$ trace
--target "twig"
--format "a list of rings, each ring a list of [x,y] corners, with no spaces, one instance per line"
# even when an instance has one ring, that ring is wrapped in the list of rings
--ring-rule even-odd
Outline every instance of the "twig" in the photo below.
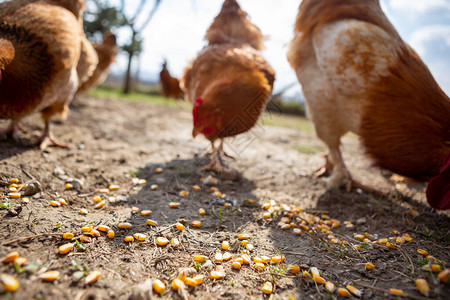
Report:
[[[42,234],[39,234],[26,237],[19,238],[2,243],[2,247],[3,246],[9,245],[14,243],[31,239],[38,237],[45,236],[62,236],[62,233],[46,233]]]
[[[398,250],[404,258],[406,262],[407,261],[411,266],[411,275],[414,275],[415,271],[413,263],[411,259],[411,258],[398,248]]]
[[[387,290],[380,288],[375,287],[370,285],[368,285],[361,283],[352,281],[353,284],[355,285],[359,285],[359,286],[371,289],[382,292],[386,293],[400,297],[417,300],[427,300],[430,298],[418,297],[406,294],[404,294],[400,295],[392,293]]]

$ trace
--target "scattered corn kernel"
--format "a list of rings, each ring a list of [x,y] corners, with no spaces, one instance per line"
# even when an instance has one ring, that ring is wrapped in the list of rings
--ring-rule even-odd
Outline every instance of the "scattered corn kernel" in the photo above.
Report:
[[[152,211],[150,210],[142,210],[141,213],[142,216],[150,216],[152,213]]]
[[[16,264],[20,266],[24,266],[27,262],[27,258],[23,257],[18,257],[14,262],[14,264]]]
[[[299,237],[302,233],[302,230],[298,228],[294,228],[293,230],[294,234],[298,235]]]
[[[430,254],[425,250],[421,249],[417,249],[417,253],[418,253],[424,256],[428,256]]]
[[[66,183],[65,185],[65,189],[68,190],[73,188],[73,185],[70,183]]]
[[[85,284],[87,284],[91,285],[96,282],[101,275],[101,272],[97,270],[95,270],[90,273],[90,274],[86,276],[85,280]]]
[[[235,269],[239,270],[241,267],[241,263],[240,263],[237,261],[233,261],[231,265],[232,268]]]
[[[156,240],[157,245],[160,246],[164,246],[168,244],[169,242],[169,240],[167,238],[163,237],[158,237]]]
[[[239,240],[245,240],[250,238],[251,237],[247,234],[239,234],[238,237]]]
[[[107,234],[107,235],[109,239],[113,239],[115,236],[115,232],[111,230],[109,230]]]
[[[178,278],[175,278],[172,282],[172,288],[173,290],[178,291],[180,289],[185,289],[185,285],[183,281]]]
[[[16,251],[9,253],[0,259],[1,262],[4,263],[8,263],[13,262],[19,257],[19,253]]]
[[[268,201],[266,204],[265,202],[262,206],[263,209],[268,210],[271,206],[271,205]]]
[[[180,231],[184,230],[185,226],[184,225],[180,223],[176,223],[176,228],[179,232]]]
[[[424,279],[420,278],[415,280],[415,283],[420,293],[427,297],[428,297],[430,292],[430,288],[427,281]]]
[[[170,243],[172,246],[176,248],[180,246],[180,243],[178,239],[177,238],[173,238]]]
[[[106,225],[98,225],[97,230],[104,232],[108,232],[110,229],[110,227]]]
[[[10,181],[9,182],[13,184],[14,183],[18,183],[19,181],[19,179],[17,178],[10,178]]]
[[[218,270],[220,271],[211,271],[210,275],[211,277],[211,279],[221,279],[225,277],[225,275],[224,271]]]
[[[60,275],[60,272],[58,271],[47,271],[49,272],[42,273],[38,276],[42,281],[51,282],[52,282],[58,279]]]
[[[200,228],[202,224],[201,221],[191,221],[191,226],[198,228]]]
[[[79,212],[80,212],[80,214],[84,215],[88,214],[88,210],[83,208],[81,208]]]
[[[225,261],[227,261],[232,258],[232,256],[229,252],[225,252],[223,255],[224,262]]]
[[[263,261],[261,257],[254,257],[253,260],[253,262],[258,263],[262,263]]]
[[[111,191],[114,191],[119,189],[119,186],[114,184],[110,184],[112,185],[109,185],[108,189]]]
[[[86,235],[82,234],[79,239],[81,242],[90,243],[92,242],[92,238]]]
[[[197,285],[201,285],[199,284],[203,283],[204,277],[205,276],[200,274],[195,276],[194,275],[193,279],[196,283]]]
[[[248,243],[248,241],[246,240],[242,240],[241,243],[241,244],[244,248]]]
[[[409,234],[405,233],[403,235],[402,233],[402,238],[407,242],[411,242],[413,239]]]
[[[318,284],[325,284],[326,282],[326,281],[323,277],[319,276],[313,276],[314,281]]]
[[[23,199],[22,197],[22,203],[27,204],[25,203],[29,203],[29,201],[30,201],[28,197],[24,197]]]
[[[271,263],[277,264],[282,262],[283,260],[284,262],[284,257],[282,256],[275,256],[273,257],[272,257],[271,261],[273,262]]]
[[[271,282],[267,281],[263,284],[262,289],[263,293],[267,294],[271,294],[273,291],[273,284]]]
[[[361,291],[354,287],[355,286],[347,285],[346,288],[351,293],[355,296],[357,297],[361,297],[362,295]]]
[[[368,270],[372,270],[376,267],[375,266],[373,263],[369,262],[368,261],[365,265],[365,268]]]
[[[409,209],[409,213],[408,211],[409,215],[410,215],[414,217],[416,217],[420,215],[420,213],[416,210],[411,209],[410,211]]]
[[[199,210],[199,214],[200,216],[204,216],[206,213],[205,209],[201,208]]]
[[[250,256],[247,254],[242,254],[241,257],[243,260],[243,264],[250,264],[251,260]]]
[[[222,253],[218,252],[215,254],[215,256],[214,260],[217,262],[223,262],[223,257]]]
[[[450,280],[450,269],[448,268],[440,272],[437,276],[440,281],[444,283],[448,283]]]
[[[81,232],[89,232],[94,228],[91,226],[85,226],[81,228]]]
[[[118,226],[118,228],[123,229],[128,229],[132,228],[132,225],[131,224],[127,222],[122,222],[124,223],[119,223]]]
[[[166,290],[166,286],[165,285],[161,280],[157,279],[153,281],[153,289],[154,289],[156,293],[160,294],[164,292]]]
[[[388,241],[388,239],[386,238],[382,238],[378,240],[377,243],[380,244],[385,245]]]
[[[132,236],[125,236],[124,241],[127,242],[133,242],[134,241],[134,237]]]
[[[431,268],[429,264],[422,266],[422,270],[430,272],[430,271],[434,273],[440,272],[441,270],[441,266],[438,264],[431,264]]]
[[[92,197],[94,198],[92,199],[94,203],[98,203],[102,201],[102,198],[99,196],[94,196],[96,197]]]
[[[135,237],[133,238],[139,241],[146,241],[144,240],[148,237],[144,234],[140,233],[136,233],[132,236]]]
[[[355,235],[354,236],[354,237],[356,240],[363,241],[363,240],[365,237],[365,236],[361,234],[357,234]]]
[[[101,193],[109,193],[110,191],[110,190],[106,188],[101,188],[103,189],[98,189],[98,192]]]
[[[254,248],[253,244],[252,244],[249,243],[245,246],[248,251],[252,252],[254,249]]]
[[[396,249],[398,248],[394,245],[388,242],[386,243],[386,247],[388,247],[390,249]]]
[[[302,272],[302,276],[306,279],[312,279],[312,278],[311,274],[307,271],[306,270]]]
[[[18,289],[19,285],[19,282],[12,276],[8,274],[3,274],[5,273],[1,274],[0,275],[0,281],[3,287],[3,290],[7,292],[14,292]]]
[[[267,219],[271,218],[271,213],[269,212],[265,212],[263,215],[264,218]]]
[[[58,198],[57,200],[61,206],[64,205],[68,204],[67,203],[66,200],[62,198]]]
[[[214,193],[215,192],[219,190],[215,187],[210,187],[210,191]]]
[[[146,223],[148,223],[146,224],[152,226],[156,226],[158,225],[157,221],[151,219],[147,219]]]
[[[397,289],[392,288],[388,289],[388,290],[391,294],[401,296],[399,295],[404,295],[404,291],[400,289]]]
[[[192,188],[194,191],[200,191],[201,189],[199,185],[193,185]]]
[[[345,288],[340,287],[337,289],[337,293],[342,297],[350,297],[350,292]]]
[[[300,267],[297,265],[291,265],[288,269],[289,272],[293,274],[298,274],[300,271]]]
[[[312,267],[311,266],[310,271],[313,277],[316,276],[320,276],[320,270],[319,272],[318,268],[314,267]]]
[[[94,206],[95,209],[99,209],[105,206],[106,204],[106,202],[104,201],[102,201],[98,203]]]
[[[155,169],[155,173],[157,173],[158,174],[163,172],[163,168],[159,167]]]
[[[73,243],[68,243],[61,245],[58,249],[59,253],[63,255],[68,253],[73,249],[74,245]]]
[[[152,189],[150,190],[157,190],[158,189],[158,185],[156,184],[152,184],[150,188]]]
[[[169,205],[170,208],[179,208],[180,204],[179,202],[170,202]]]
[[[223,241],[221,245],[221,248],[224,250],[228,250],[230,246],[228,241]]]
[[[267,256],[261,256],[261,258],[263,261],[263,263],[270,263],[271,262],[271,258]]]
[[[54,207],[60,207],[61,206],[60,202],[56,201],[50,201],[50,205]]]
[[[188,196],[189,193],[187,192],[189,191],[183,190],[179,192],[179,196],[184,197]]]
[[[243,262],[243,258],[241,257],[237,257],[233,259],[233,262],[239,262],[242,266]]]
[[[333,293],[335,290],[336,289],[334,284],[332,282],[328,281],[325,284],[325,288],[328,292]]]
[[[197,282],[192,278],[188,277],[185,278],[185,283],[190,286],[193,287],[197,286]]]

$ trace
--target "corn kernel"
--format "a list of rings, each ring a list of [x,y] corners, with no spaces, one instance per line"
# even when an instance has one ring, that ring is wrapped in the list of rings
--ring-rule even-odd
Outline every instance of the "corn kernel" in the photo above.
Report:
[[[103,189],[98,189],[98,192],[101,193],[109,193],[110,191],[110,190],[106,188],[101,188]]]
[[[191,226],[198,228],[200,228],[202,223],[200,222],[202,221],[191,221]]]
[[[73,249],[74,245],[73,243],[68,243],[61,245],[58,249],[59,253],[63,255],[68,253]]]
[[[62,205],[57,201],[50,201],[50,205],[54,207],[59,207]]]
[[[299,237],[302,233],[302,230],[298,228],[294,228],[293,230],[294,234],[298,235]]]
[[[157,221],[151,219],[147,219],[147,222],[146,220],[147,225],[152,226],[156,226],[158,225]]]
[[[350,297],[350,292],[345,288],[340,287],[337,289],[337,293],[342,297],[346,297],[346,298]]]
[[[115,232],[111,230],[109,230],[107,234],[108,238],[110,239],[114,239],[115,235]]]
[[[302,276],[306,279],[312,279],[312,278],[311,274],[307,271],[306,270],[302,272]]]
[[[263,261],[263,263],[270,263],[271,262],[271,258],[267,256],[261,256],[261,258]]]
[[[448,268],[440,272],[437,276],[440,281],[444,283],[448,283],[450,280],[450,269]]]
[[[323,277],[319,276],[313,276],[314,281],[318,284],[325,284],[326,282],[326,281]]]
[[[410,215],[414,217],[416,217],[420,215],[420,213],[416,210],[411,209],[410,211],[409,209],[409,213],[408,211],[409,215]]]
[[[357,234],[355,235],[354,236],[354,237],[356,240],[363,241],[363,240],[365,237],[365,236],[361,234]]]
[[[422,266],[422,270],[430,272],[430,271],[434,273],[436,273],[441,271],[441,266],[438,264],[431,264],[431,268],[429,264]]]
[[[397,247],[388,242],[386,243],[386,247],[388,247],[390,249],[397,249]]]
[[[232,268],[235,269],[239,270],[241,267],[241,263],[240,263],[237,261],[233,261],[231,265]]]
[[[172,282],[172,288],[173,290],[178,291],[180,289],[185,289],[185,285],[183,281],[178,278],[175,278]]]
[[[300,271],[300,267],[297,265],[291,265],[288,269],[289,272],[293,274],[298,274]]]
[[[384,245],[388,242],[388,239],[386,238],[382,238],[378,240],[377,243],[381,245],[381,244]]]
[[[166,290],[166,286],[165,285],[161,280],[157,279],[153,281],[153,289],[154,289],[156,293],[160,294],[164,292]]]
[[[256,270],[263,270],[265,269],[265,265],[263,263],[257,262],[254,266]]]
[[[184,225],[180,223],[176,223],[176,228],[179,232],[180,231],[184,230],[185,226]]]
[[[268,201],[266,204],[265,202],[262,206],[263,209],[268,210],[271,206],[271,205]]]
[[[98,225],[97,230],[104,232],[108,232],[110,229],[110,227],[106,225]]]
[[[239,262],[242,266],[243,262],[243,258],[241,257],[235,257],[237,258],[233,259],[233,262]]]
[[[104,201],[102,201],[98,203],[94,206],[95,209],[99,209],[105,206],[106,202]]]
[[[156,184],[152,184],[150,188],[152,189],[150,190],[157,190],[158,189],[158,185]]]
[[[67,203],[66,200],[62,198],[58,198],[57,200],[61,206],[64,205],[68,204]]]
[[[242,254],[241,257],[243,260],[243,264],[250,264],[251,260],[250,256],[247,254]]]
[[[271,218],[271,213],[270,212],[266,212],[263,214],[263,218],[267,219]]]
[[[365,268],[368,270],[372,270],[376,267],[375,266],[373,263],[369,262],[368,261],[365,265]]]
[[[417,253],[418,253],[424,256],[428,256],[430,254],[425,250],[421,249],[417,249]]]
[[[215,187],[210,187],[210,191],[214,193],[215,192],[219,190]]]
[[[316,276],[320,276],[320,270],[319,272],[318,268],[314,267],[312,267],[311,266],[310,271],[313,277]]]
[[[139,241],[146,241],[144,240],[148,237],[144,234],[140,233],[136,233],[132,236],[135,237],[133,238]]]
[[[399,295],[404,295],[404,291],[400,289],[389,288],[388,290],[391,294],[401,296]]]
[[[70,183],[66,183],[65,185],[65,189],[68,190],[73,188],[73,185]]]
[[[90,243],[92,242],[92,238],[86,235],[82,234],[79,239],[81,242]]]
[[[93,197],[92,201],[95,203],[98,203],[102,201],[102,198],[100,196],[97,196]]]
[[[221,270],[217,271],[211,271],[211,274],[210,272],[211,279],[221,279],[225,277],[225,275],[224,271],[220,271]]]
[[[85,284],[87,284],[91,285],[96,282],[101,275],[101,272],[97,270],[95,270],[90,273],[90,274],[86,276],[85,280]]]
[[[60,275],[60,272],[58,271],[47,271],[49,272],[42,273],[37,276],[43,281],[50,282],[52,282],[58,279]]]
[[[420,279],[416,279],[415,283],[420,293],[427,297],[429,296],[430,290],[428,283],[425,279],[419,278]]]
[[[221,248],[224,250],[228,250],[230,246],[228,241],[223,241],[221,245]]]
[[[20,182],[19,181],[19,179],[17,178],[10,178],[10,181],[9,182],[13,184],[16,183]]]
[[[273,262],[271,263],[277,264],[283,261],[284,261],[284,257],[282,256],[275,256],[273,257],[272,257],[271,261]]]
[[[183,197],[187,197],[189,193],[187,192],[189,191],[183,190],[179,192],[179,196]]]
[[[127,222],[122,222],[124,223],[119,223],[118,226],[118,228],[123,229],[128,229],[132,228],[132,225],[131,224]]]
[[[251,243],[248,244],[245,246],[248,251],[252,252],[254,249],[254,248],[253,244],[249,244]]]
[[[80,212],[80,214],[84,215],[88,214],[88,210],[83,208],[81,208],[79,212]]]
[[[158,237],[156,240],[156,244],[159,246],[164,246],[168,244],[169,242],[169,240],[167,238],[163,237]]]
[[[248,243],[248,241],[246,240],[242,240],[241,243],[242,246],[245,247],[246,247],[246,246]]]
[[[246,240],[250,238],[251,237],[247,234],[239,234],[238,237],[239,240]]]
[[[196,283],[197,285],[201,285],[199,284],[203,283],[204,277],[204,275],[200,275],[202,274],[198,275],[197,275],[193,277],[193,279]]]
[[[193,185],[192,188],[194,191],[200,191],[201,189],[199,185]]]
[[[170,243],[171,245],[172,246],[176,248],[180,246],[180,243],[178,239],[177,238],[173,238]]]
[[[8,263],[13,262],[19,257],[19,253],[16,251],[9,253],[0,259],[1,262],[4,263]]]
[[[91,226],[86,226],[81,228],[81,232],[89,232],[94,228]]]
[[[303,224],[300,224],[300,228],[305,231],[309,231],[310,229],[307,225]]]
[[[267,294],[271,294],[273,291],[273,284],[271,282],[267,281],[263,284],[262,289],[263,293]]]
[[[159,167],[155,169],[155,173],[159,174],[163,172],[163,168]]]
[[[283,224],[279,227],[283,230],[287,230],[291,228],[291,225],[289,224]]]
[[[23,199],[22,197],[22,203],[27,204],[25,203],[29,203],[29,201],[30,201],[28,197],[24,197]]]
[[[151,210],[142,210],[141,213],[142,216],[150,216],[152,212]]]
[[[214,260],[217,262],[221,262],[223,261],[223,257],[222,253],[219,252],[215,254],[215,256]]]
[[[398,235],[401,233],[397,230],[392,230],[392,232],[394,235]]]
[[[14,262],[14,264],[16,264],[20,266],[24,266],[27,262],[27,258],[23,257],[18,257]]]
[[[199,214],[200,216],[204,216],[206,213],[205,209],[201,208],[199,210]]]
[[[332,282],[328,281],[325,284],[325,288],[328,292],[333,293],[335,290],[336,289],[334,284]]]
[[[197,282],[192,278],[186,277],[185,279],[185,283],[190,286],[193,287],[197,286]]]
[[[18,289],[19,285],[19,282],[13,276],[6,274],[2,273],[4,274],[0,274],[0,282],[2,283],[3,289],[4,291],[9,292],[14,292]]]
[[[109,185],[108,189],[111,191],[114,191],[119,189],[119,186],[114,184],[110,184],[112,185]]]
[[[405,233],[403,235],[402,233],[402,238],[407,242],[411,242],[413,239],[409,234]]]
[[[170,202],[169,205],[170,208],[179,208],[180,204],[179,202]]]
[[[350,285],[347,285],[346,288],[351,293],[355,296],[357,297],[361,297],[362,295],[361,291],[354,287]]]
[[[223,255],[224,262],[225,261],[227,261],[232,258],[232,256],[229,252],[225,252]]]
[[[125,236],[124,241],[127,242],[133,242],[134,241],[134,237],[132,236]]]
[[[131,212],[134,214],[139,212],[141,210],[137,207],[131,207]]]

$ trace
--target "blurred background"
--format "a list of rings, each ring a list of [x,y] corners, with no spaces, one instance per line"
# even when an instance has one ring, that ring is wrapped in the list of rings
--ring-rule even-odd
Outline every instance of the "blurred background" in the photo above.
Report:
[[[120,90],[124,93],[132,92],[158,94],[159,75],[163,62],[167,59],[167,68],[174,77],[180,77],[185,67],[205,45],[203,37],[208,26],[220,10],[223,0],[86,0],[85,29],[91,42],[101,41],[103,31],[110,30],[117,35],[117,40],[121,50],[107,80],[101,87]],[[450,68],[450,0],[381,0],[383,9],[400,34],[419,54],[428,66],[443,90],[450,95],[450,77],[447,72]],[[294,72],[290,67],[286,58],[287,46],[293,35],[293,27],[300,2],[296,0],[240,0],[240,5],[249,15],[251,19],[267,37],[263,54],[277,72],[274,93],[279,102],[294,107],[294,113],[302,114],[303,96]]]

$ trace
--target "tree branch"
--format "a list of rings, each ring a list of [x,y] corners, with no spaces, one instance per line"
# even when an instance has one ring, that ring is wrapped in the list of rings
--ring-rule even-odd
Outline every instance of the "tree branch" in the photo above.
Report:
[[[137,32],[139,33],[143,31],[148,24],[149,24],[157,10],[161,2],[161,0],[155,0],[155,3],[147,18],[140,28]]]

